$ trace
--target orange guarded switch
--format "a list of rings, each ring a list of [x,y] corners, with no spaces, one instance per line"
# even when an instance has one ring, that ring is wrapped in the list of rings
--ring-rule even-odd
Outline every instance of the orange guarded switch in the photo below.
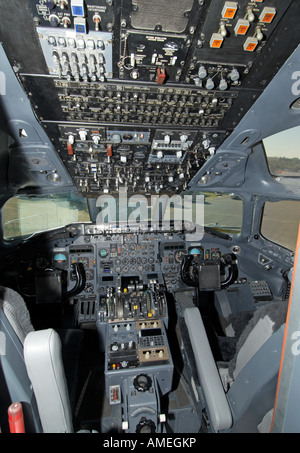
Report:
[[[229,19],[233,19],[236,13],[238,7],[237,2],[225,2],[225,4],[222,11],[222,18]]]
[[[270,23],[273,21],[274,17],[276,14],[276,9],[273,7],[265,7],[262,12],[259,18],[259,21],[265,23]]]
[[[249,28],[250,24],[248,20],[239,19],[234,29],[237,36],[238,35],[245,35],[247,32]]]
[[[213,48],[220,48],[223,42],[223,36],[219,33],[213,33],[213,34],[210,41],[210,47]]]
[[[243,46],[245,51],[253,52],[257,46],[258,45],[258,41],[257,38],[253,37],[248,37]]]
[[[158,67],[156,76],[156,80],[157,84],[163,84],[165,82],[166,76],[166,72],[165,68],[162,68]]]
[[[73,148],[72,144],[68,141],[67,143],[67,147],[68,155],[73,156],[74,154]]]

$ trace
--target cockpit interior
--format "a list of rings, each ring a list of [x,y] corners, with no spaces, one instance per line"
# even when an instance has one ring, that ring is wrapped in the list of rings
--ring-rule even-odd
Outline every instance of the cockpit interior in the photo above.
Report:
[[[87,433],[113,435],[188,436],[209,433],[276,433],[299,432],[300,328],[300,265],[298,258],[300,247],[300,1],[294,0],[35,0],[0,0],[0,428],[2,433]]]

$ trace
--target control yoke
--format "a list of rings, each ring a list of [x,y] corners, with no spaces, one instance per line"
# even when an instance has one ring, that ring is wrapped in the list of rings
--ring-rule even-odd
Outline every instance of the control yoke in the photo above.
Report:
[[[181,263],[181,269],[180,269],[182,281],[188,286],[197,287],[201,291],[209,291],[220,290],[231,285],[238,277],[238,272],[237,259],[236,255],[232,253],[224,254],[220,259],[214,260],[204,260],[197,255],[185,255]]]

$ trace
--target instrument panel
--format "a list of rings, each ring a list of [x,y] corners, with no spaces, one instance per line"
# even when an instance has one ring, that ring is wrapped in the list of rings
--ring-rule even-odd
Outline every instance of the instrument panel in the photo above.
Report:
[[[75,224],[67,226],[65,230],[68,238],[48,242],[46,254],[39,250],[34,250],[35,258],[32,267],[40,273],[50,268],[63,271],[66,291],[71,291],[77,280],[74,264],[80,263],[84,270],[85,284],[81,291],[75,298],[79,304],[78,319],[79,323],[101,320],[101,322],[128,319],[132,318],[137,319],[148,318],[154,316],[167,319],[167,307],[166,294],[187,288],[181,279],[180,272],[182,259],[186,254],[199,255],[201,260],[218,260],[226,250],[209,243],[205,245],[198,242],[186,242],[186,233],[176,225],[172,230],[163,223],[160,229],[143,227],[121,228],[114,227],[110,228],[99,224]]]

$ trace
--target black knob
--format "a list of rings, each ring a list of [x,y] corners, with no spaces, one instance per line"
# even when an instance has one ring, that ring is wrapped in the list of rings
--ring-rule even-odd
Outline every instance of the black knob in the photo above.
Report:
[[[136,376],[133,382],[134,388],[138,391],[143,392],[147,391],[151,388],[152,384],[152,380],[151,379],[148,375],[145,374],[141,374]]]
[[[136,433],[142,433],[146,434],[150,433],[154,433],[156,428],[155,424],[151,419],[147,419],[144,417],[142,417],[140,421],[136,427]]]

